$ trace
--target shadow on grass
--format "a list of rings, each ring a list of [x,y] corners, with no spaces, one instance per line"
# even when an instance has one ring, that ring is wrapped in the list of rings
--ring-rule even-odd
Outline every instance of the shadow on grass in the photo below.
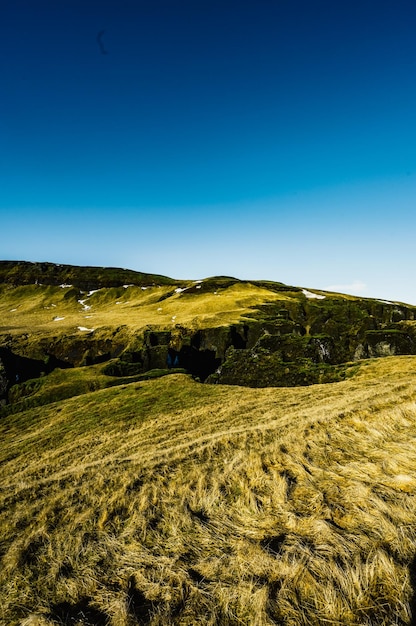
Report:
[[[68,602],[63,602],[53,606],[51,615],[50,616],[56,623],[65,626],[81,623],[87,626],[107,626],[109,621],[106,615],[90,605],[90,602],[88,598],[84,598],[75,604],[71,604]]]

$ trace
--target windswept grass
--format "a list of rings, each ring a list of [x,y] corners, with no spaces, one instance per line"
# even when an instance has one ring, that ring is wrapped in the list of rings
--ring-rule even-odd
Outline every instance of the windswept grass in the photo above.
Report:
[[[97,391],[3,418],[0,423],[2,440],[0,498],[0,619],[6,626],[44,626],[58,624],[129,626],[136,624],[282,625],[286,626],[344,624],[349,626],[409,624],[413,604],[416,546],[416,357],[396,357],[362,363],[355,377],[339,383],[287,389],[255,389],[200,385],[184,374]]]

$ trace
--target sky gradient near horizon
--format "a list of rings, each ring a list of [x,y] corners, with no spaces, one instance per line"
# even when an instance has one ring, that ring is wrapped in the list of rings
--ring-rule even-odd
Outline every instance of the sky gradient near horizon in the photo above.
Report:
[[[416,212],[416,5],[413,0],[315,0],[3,0],[0,23],[0,66],[3,86],[0,106],[0,259],[123,267],[181,278],[195,279],[221,274],[246,279],[267,279],[310,288],[318,288],[416,304],[415,258]]]

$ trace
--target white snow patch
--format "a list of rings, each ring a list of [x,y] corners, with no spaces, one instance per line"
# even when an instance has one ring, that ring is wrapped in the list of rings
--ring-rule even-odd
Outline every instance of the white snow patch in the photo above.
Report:
[[[14,312],[17,311],[17,308],[14,308],[10,310],[10,312]]]
[[[175,315],[176,316],[172,316],[171,320],[172,318],[172,322],[174,322],[175,321],[177,316]]]
[[[197,280],[193,281],[194,284],[201,283],[204,281],[201,279],[199,280]]]
[[[201,289],[201,285],[197,285],[196,288],[197,289]]]
[[[73,286],[70,284],[61,284],[60,287],[63,288],[70,288]]]
[[[161,312],[162,310],[162,308],[160,307],[156,309],[158,310],[156,311]]]
[[[142,285],[141,290],[143,290],[143,291],[148,289],[148,287],[143,286]]]
[[[325,299],[326,296],[313,293],[305,289],[303,289],[302,292],[307,298],[321,299]]]
[[[380,303],[392,305],[395,304],[391,301],[383,300],[376,300]]]
[[[96,329],[87,328],[82,326],[78,326],[78,330],[82,331],[83,332],[92,332]]]
[[[123,288],[126,289],[130,287],[132,287],[135,285],[131,284],[130,284],[123,285]]]
[[[122,304],[120,301],[116,301],[115,304],[118,305]]]
[[[86,311],[91,309],[91,306],[85,304],[86,300],[87,299],[81,299],[77,301],[82,305],[83,311]]]
[[[87,297],[89,297],[95,293],[101,290],[99,289],[95,289],[97,290],[92,290],[87,293]]]
[[[186,290],[188,288],[177,288],[173,291],[176,293],[180,293]]]
[[[53,321],[60,321],[65,319],[65,317],[61,317],[57,316],[53,318]]]

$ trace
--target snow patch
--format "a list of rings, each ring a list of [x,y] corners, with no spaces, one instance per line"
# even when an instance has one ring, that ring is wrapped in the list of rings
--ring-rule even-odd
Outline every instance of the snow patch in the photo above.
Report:
[[[82,326],[78,326],[78,330],[84,332],[92,332],[96,329],[87,328]]]
[[[307,298],[314,299],[325,299],[326,296],[322,295],[316,294],[305,289],[303,289],[302,292]]]
[[[187,289],[188,288],[177,288],[173,291],[176,293],[181,293]]]
[[[60,321],[65,319],[65,317],[61,317],[57,316],[53,318],[53,321]]]
[[[10,312],[14,312],[17,311],[17,308],[14,308],[10,310]]]
[[[89,297],[95,293],[101,290],[99,289],[95,289],[97,290],[92,290],[87,293],[87,297]]]
[[[85,302],[87,300],[83,299],[85,300],[79,300],[77,301],[81,304],[84,311],[89,310],[91,309],[91,305],[86,305]]]
[[[197,285],[196,288],[197,289],[201,289],[201,285]]]
[[[91,306],[85,304],[86,300],[87,299],[81,299],[77,301],[82,305],[83,309],[83,311],[86,311],[91,309]]]
[[[63,288],[70,288],[73,286],[70,284],[61,284],[60,287]]]
[[[123,288],[126,289],[130,287],[132,287],[135,285],[131,284],[130,284],[123,285]]]

